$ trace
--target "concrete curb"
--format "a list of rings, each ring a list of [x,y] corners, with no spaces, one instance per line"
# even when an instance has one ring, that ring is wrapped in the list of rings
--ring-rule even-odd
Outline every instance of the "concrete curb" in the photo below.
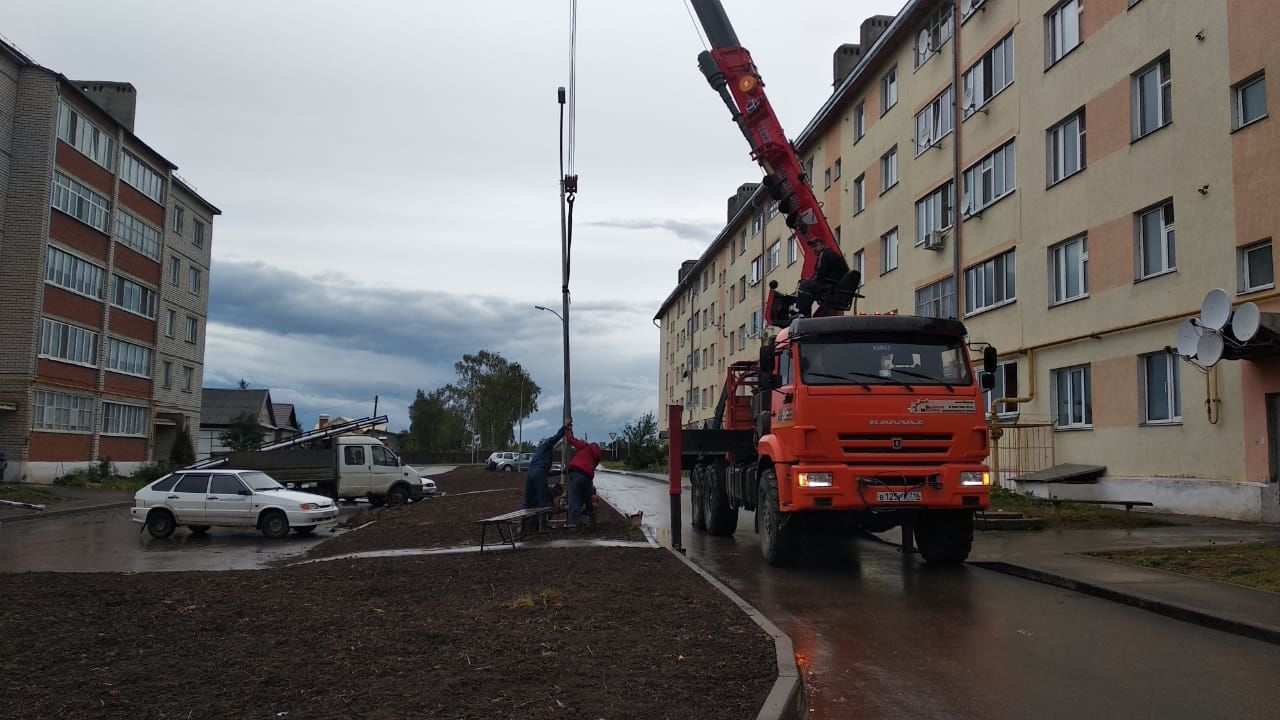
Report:
[[[774,640],[778,670],[778,676],[755,720],[798,720],[805,716],[802,682],[791,639],[759,611],[737,594],[683,554],[667,547],[668,551],[724,595],[736,605]]]
[[[625,470],[617,470],[605,468],[604,467],[603,472],[644,479],[657,483],[666,485],[670,482],[666,479],[661,479],[650,476],[651,475]]]
[[[1175,619],[1269,643],[1280,645],[1280,630],[1221,617],[1181,605],[1139,594],[1121,592],[1113,588],[1068,577],[1034,568],[998,561],[971,561],[967,564],[1079,592],[1163,615]]]
[[[0,517],[0,525],[8,523],[29,521],[41,519],[46,519],[96,511],[130,507],[133,502],[121,502],[109,503],[50,511],[34,511],[26,515],[17,515],[9,517]]]

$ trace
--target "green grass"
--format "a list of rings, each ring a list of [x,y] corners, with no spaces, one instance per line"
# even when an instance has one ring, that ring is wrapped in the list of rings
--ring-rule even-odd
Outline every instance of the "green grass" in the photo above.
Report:
[[[1139,566],[1151,568],[1273,592],[1280,593],[1280,545],[1252,544],[1218,545],[1206,547],[1094,553],[1095,556]]]
[[[1019,512],[1025,516],[1044,519],[1048,527],[1062,529],[1082,529],[1162,527],[1170,525],[1166,520],[1147,514],[1091,505],[1063,503],[1057,514],[1053,505],[1045,500],[1026,494],[1017,493],[1000,487],[993,487],[991,495],[991,509]]]
[[[55,484],[60,486],[100,490],[123,491],[135,492],[156,478],[136,478],[125,476],[116,476],[103,481],[98,481],[82,474],[68,474],[56,479]]]
[[[55,494],[42,488],[27,486],[0,486],[0,500],[5,500],[35,504],[43,504],[60,500]]]

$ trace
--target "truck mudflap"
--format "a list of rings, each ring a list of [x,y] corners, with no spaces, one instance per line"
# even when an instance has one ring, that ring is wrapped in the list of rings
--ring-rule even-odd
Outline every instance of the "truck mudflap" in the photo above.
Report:
[[[953,509],[958,510],[984,510],[990,504],[990,474],[987,467],[979,464],[957,464],[938,467],[850,467],[846,465],[809,465],[777,466],[781,508],[784,512],[836,510]]]

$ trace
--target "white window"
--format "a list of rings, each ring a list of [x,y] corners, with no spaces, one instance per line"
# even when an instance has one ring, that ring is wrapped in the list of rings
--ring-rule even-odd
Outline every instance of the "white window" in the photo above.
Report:
[[[191,295],[200,295],[202,280],[202,272],[194,267],[189,269],[188,282],[188,290]]]
[[[919,68],[924,64],[952,37],[953,28],[952,0],[946,0],[937,7],[929,16],[917,37],[915,52],[915,67]]]
[[[112,435],[147,436],[149,411],[147,407],[108,402],[104,401],[102,405],[103,412],[102,433]]]
[[[186,342],[194,344],[197,342],[198,332],[198,322],[196,318],[188,316],[186,319],[186,334],[185,336]]]
[[[1239,257],[1239,292],[1244,293],[1274,288],[1273,252],[1271,239],[1242,248],[1238,251]]]
[[[780,241],[775,241],[769,248],[767,253],[765,270],[766,274],[777,268],[781,263],[781,245]]]
[[[89,366],[97,366],[98,334],[89,330],[42,317],[39,356]]]
[[[881,194],[890,189],[898,183],[898,157],[896,145],[881,157]]]
[[[1055,411],[1055,427],[1060,429],[1092,427],[1091,390],[1091,374],[1089,364],[1071,367],[1051,370],[1051,389]]]
[[[750,285],[754,286],[759,283],[762,278],[761,265],[761,257],[758,256],[751,261]]]
[[[739,326],[737,333],[738,333],[738,350],[741,351],[745,349],[746,332],[746,328],[745,323]]]
[[[761,231],[763,226],[763,215],[756,213],[752,213],[751,224],[751,233],[753,236]],[[745,249],[745,241],[744,243],[744,251]]]
[[[838,158],[834,161],[833,168],[833,176],[835,180],[840,180],[842,173],[842,158]]]
[[[1081,19],[1083,8],[1083,0],[1066,0],[1058,5],[1045,16],[1046,38],[1046,68],[1051,66],[1080,44],[1081,36]]]
[[[865,174],[858,176],[854,182],[854,215],[861,213],[865,208]]]
[[[881,236],[881,273],[882,275],[891,271],[898,267],[898,247],[899,243],[898,232],[898,228],[894,229]]]
[[[107,198],[60,172],[55,170],[52,185],[51,206],[79,220],[104,233],[108,232],[108,220],[112,203]]]
[[[1055,305],[1086,297],[1088,293],[1088,240],[1086,236],[1081,236],[1056,245],[1049,249],[1050,281],[1050,304]]]
[[[1016,297],[1015,272],[1015,251],[1011,250],[969,268],[965,272],[965,315],[972,315],[1013,301]]]
[[[125,151],[122,156],[121,179],[157,203],[163,204],[165,193],[164,180],[160,173],[129,152]]]
[[[1267,116],[1267,107],[1265,75],[1258,75],[1239,84],[1232,89],[1233,106],[1233,128],[1238,129]]]
[[[954,124],[954,95],[953,88],[949,87],[916,115],[916,133],[915,144],[917,157],[932,147],[938,144],[944,136],[952,132]]]
[[[69,432],[90,432],[92,428],[94,400],[91,396],[72,395],[65,393],[39,390],[35,393],[33,429]]]
[[[1014,82],[1014,35],[1010,33],[976,62],[963,76],[962,85],[963,115],[966,119]]]
[[[107,369],[127,374],[150,378],[151,374],[151,364],[152,352],[149,348],[115,338],[108,338]]]
[[[745,275],[740,277],[738,284],[738,301],[741,302],[746,300],[747,279]]]
[[[1012,192],[1015,188],[1016,174],[1015,141],[1011,140],[964,171],[965,201],[965,214],[975,214]]]
[[[946,230],[952,227],[954,218],[953,203],[953,181],[948,182],[916,203],[916,221],[917,219],[915,245],[919,246],[924,243],[928,234],[932,232]]]
[[[1016,361],[1006,361],[998,364],[994,375],[995,383],[993,389],[984,391],[984,412],[989,413],[993,402],[998,399],[1019,397],[1018,392],[1018,366]],[[997,417],[1001,419],[1009,419],[1016,418],[1019,414],[1018,405],[1014,404],[1002,403],[997,410]]]
[[[916,290],[916,315],[928,317],[947,318],[955,318],[955,286],[953,277],[949,277],[942,280],[923,287]]]
[[[117,209],[116,238],[125,245],[153,259],[159,259],[160,243],[160,236],[159,231],[135,216],[121,209]]]
[[[830,168],[827,168],[824,172],[824,190],[830,188],[832,181],[832,172]]]
[[[167,337],[174,337],[174,333],[176,322],[176,312],[172,309],[167,309],[166,312],[165,327],[164,332]]]
[[[854,110],[854,141],[855,143],[865,135],[866,128],[865,119],[865,101],[859,103]]]
[[[77,293],[97,299],[101,298],[105,273],[103,269],[76,256],[49,245],[46,261],[46,282]]]
[[[1142,279],[1174,270],[1176,266],[1176,252],[1173,202],[1170,200],[1160,205],[1137,214],[1137,278]]]
[[[152,290],[118,275],[113,275],[113,283],[112,304],[142,316],[152,319],[156,318],[156,293]]]
[[[896,66],[884,75],[881,80],[881,114],[882,116],[898,103],[898,90],[897,73]]]
[[[787,246],[787,262],[788,266],[794,264],[798,258],[798,250],[799,244],[794,234],[789,236]]]
[[[181,263],[179,258],[175,256],[170,258],[169,277],[170,284],[176,287],[180,285],[180,277]]]
[[[859,274],[860,279],[859,284],[860,288],[865,282],[865,250],[858,250],[853,257],[852,270],[856,270]]]
[[[64,103],[59,102],[57,124],[57,137],[73,147],[107,170],[113,170],[115,162],[115,139],[88,120],[81,114]]]
[[[1175,424],[1181,422],[1181,403],[1179,358],[1172,353],[1163,351],[1140,356],[1141,387],[1143,399],[1143,412],[1142,423],[1147,424]]]
[[[162,387],[167,389],[172,386],[172,371],[173,367],[171,361],[163,361],[162,366]]]
[[[755,337],[759,335],[761,328],[761,321],[762,319],[760,310],[753,310],[750,317],[750,337]]]
[[[1084,169],[1086,164],[1085,125],[1085,110],[1081,109],[1062,122],[1047,131],[1047,184],[1052,185]]]
[[[740,255],[745,254],[747,248],[748,240],[748,232],[745,228],[741,233],[740,240],[740,245],[738,253]]]
[[[193,220],[193,231],[192,242],[196,247],[203,248],[204,244],[205,224],[201,222]]]
[[[1169,58],[1166,56],[1133,75],[1133,139],[1138,139],[1165,126],[1171,122],[1171,71]]]

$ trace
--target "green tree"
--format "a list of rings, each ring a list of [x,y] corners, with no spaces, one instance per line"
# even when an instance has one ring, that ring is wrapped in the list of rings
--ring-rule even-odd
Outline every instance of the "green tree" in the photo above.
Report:
[[[176,435],[170,450],[169,460],[172,465],[180,468],[193,464],[195,460],[195,453],[190,432],[187,427],[182,427]]]
[[[661,460],[661,452],[658,440],[658,426],[653,412],[648,412],[633,423],[629,423],[624,427],[621,437],[627,448],[628,455],[625,462],[627,467],[633,469],[639,469],[659,464]]]
[[[418,390],[415,400],[408,409],[411,423],[408,433],[410,448],[416,451],[433,452],[456,450],[464,447],[470,436],[466,428],[466,418],[448,405],[446,388],[438,388],[428,393]]]
[[[509,447],[513,441],[513,429],[518,422],[537,411],[537,402],[541,389],[518,363],[511,363],[499,354],[480,349],[479,353],[466,355],[454,365],[458,380],[443,389],[449,407],[466,419],[468,429],[479,438],[483,448]]]
[[[253,450],[263,442],[264,432],[258,423],[257,416],[247,412],[236,417],[226,430],[219,434],[219,441],[233,452]]]

